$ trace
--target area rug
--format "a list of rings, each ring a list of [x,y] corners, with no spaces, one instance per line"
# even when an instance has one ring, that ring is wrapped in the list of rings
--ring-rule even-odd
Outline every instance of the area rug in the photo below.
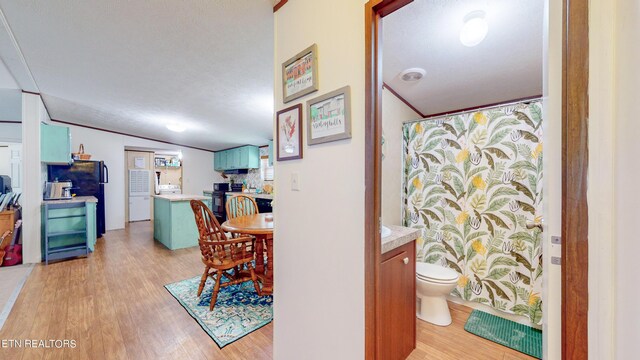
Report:
[[[478,310],[473,310],[464,327],[466,331],[494,342],[531,356],[542,359],[542,332],[540,330]]]
[[[197,292],[200,280],[200,276],[184,280],[164,286],[179,302],[213,340],[221,348],[266,325],[272,321],[273,317],[272,304],[273,300],[272,296],[258,296],[252,282],[247,282],[221,288],[213,311],[209,310],[212,291],[214,284],[213,279],[208,279],[201,297],[197,297]]]

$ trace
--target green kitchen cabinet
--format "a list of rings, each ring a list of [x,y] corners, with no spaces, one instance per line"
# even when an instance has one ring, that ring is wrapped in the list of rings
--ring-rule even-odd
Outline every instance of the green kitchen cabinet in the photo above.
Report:
[[[41,162],[53,164],[68,164],[72,162],[71,153],[71,136],[69,127],[53,125],[41,124]]]
[[[220,168],[221,170],[225,170],[227,166],[227,161],[228,155],[227,153],[223,151],[224,152],[220,152]]]
[[[228,150],[219,151],[214,154],[214,168],[216,171],[220,171],[242,169],[255,169],[260,168],[260,154],[259,147],[248,145]]]
[[[237,168],[244,169],[251,169],[260,168],[260,151],[258,147],[254,146],[244,146],[237,149],[239,153],[239,167]]]
[[[214,170],[218,171],[222,171],[223,169],[221,159],[222,152],[215,152],[214,155],[214,161],[213,166],[214,164]]]
[[[226,169],[230,169],[232,170],[241,168],[240,163],[240,155],[239,148],[228,150],[227,151],[227,158]]]
[[[204,202],[206,206],[211,209],[212,203],[211,197],[197,196],[193,196],[192,198],[176,199],[160,195],[154,197],[154,239],[158,241],[171,250],[174,250],[191,247],[198,246],[199,233],[194,218],[193,210],[190,205],[190,200],[199,200]]]
[[[97,211],[97,202],[93,199],[85,200],[86,197],[77,197],[71,200],[53,201],[42,203],[41,220],[42,241],[41,245],[42,257],[45,262],[85,255],[94,251],[96,241]]]
[[[269,166],[273,166],[274,160],[274,147],[273,140],[270,140],[268,144],[268,160]]]

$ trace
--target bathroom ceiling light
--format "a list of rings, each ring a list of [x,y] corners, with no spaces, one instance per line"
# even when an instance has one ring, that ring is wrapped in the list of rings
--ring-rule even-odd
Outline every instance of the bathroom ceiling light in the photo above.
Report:
[[[480,10],[471,12],[464,17],[464,24],[460,32],[460,40],[462,44],[468,47],[472,47],[477,45],[484,40],[488,32],[488,24],[485,18],[485,12]]]
[[[171,131],[180,133],[186,130],[186,128],[184,125],[176,123],[170,123],[166,125],[166,128]]]
[[[400,76],[403,81],[409,82],[413,82],[418,81],[422,79],[426,73],[425,69],[419,68],[410,68],[405,70],[400,73]]]

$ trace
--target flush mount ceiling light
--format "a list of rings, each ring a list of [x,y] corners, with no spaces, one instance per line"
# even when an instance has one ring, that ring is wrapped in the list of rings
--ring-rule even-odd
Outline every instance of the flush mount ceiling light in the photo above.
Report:
[[[186,130],[186,128],[184,125],[176,123],[170,123],[166,125],[166,128],[171,131],[180,133]]]
[[[410,68],[405,70],[400,73],[400,76],[403,81],[410,82],[414,82],[419,80],[423,78],[426,73],[425,69],[419,68]]]
[[[488,24],[485,18],[486,15],[484,11],[479,10],[471,12],[464,17],[464,24],[460,32],[460,40],[462,44],[468,47],[472,47],[477,45],[484,40],[488,32]]]

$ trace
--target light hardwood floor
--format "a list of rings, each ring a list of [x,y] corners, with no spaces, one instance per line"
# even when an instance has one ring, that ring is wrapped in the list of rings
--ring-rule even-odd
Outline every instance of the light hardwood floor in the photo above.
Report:
[[[449,360],[471,359],[494,360],[521,360],[534,358],[467,332],[464,326],[472,310],[471,308],[461,305],[449,302],[453,322],[450,326],[444,327],[437,326],[420,320],[417,321],[417,348],[413,351],[408,360],[428,359]]]
[[[166,290],[163,285],[202,274],[203,269],[197,248],[170,251],[152,239],[152,224],[148,222],[131,224],[127,229],[108,232],[103,239],[99,239],[94,253],[88,258],[35,266],[0,334],[0,339],[74,339],[78,343],[75,349],[48,349],[0,348],[0,359],[251,359],[272,359],[272,323],[219,350],[213,341]]]
[[[0,339],[74,339],[78,343],[75,349],[44,349],[0,348],[0,359],[205,359],[272,359],[273,324],[268,325],[227,346],[221,350],[166,290],[163,285],[201,274],[202,268],[197,248],[170,251],[152,239],[152,222],[132,223],[126,230],[108,232],[103,239],[99,239],[94,253],[90,257],[55,263],[48,266],[40,264],[35,266],[0,334]],[[463,327],[472,309],[451,303],[453,323],[450,327],[440,327],[418,320],[418,348],[410,355],[409,360],[426,359],[490,359],[515,360],[532,358],[466,332]]]

